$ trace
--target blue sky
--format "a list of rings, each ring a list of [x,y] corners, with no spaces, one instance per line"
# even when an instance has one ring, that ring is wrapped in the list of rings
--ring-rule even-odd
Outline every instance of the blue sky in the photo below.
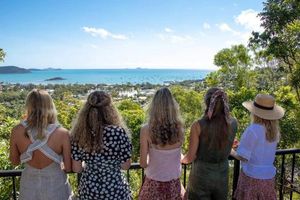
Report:
[[[252,30],[261,31],[259,18],[255,15],[263,9],[262,1],[256,0],[247,1],[241,0],[213,0],[209,1],[199,0],[30,0],[26,1],[20,0],[0,0],[0,48],[4,49],[7,54],[5,62],[0,65],[14,65],[27,68],[34,67],[44,68],[48,67],[71,68],[132,68],[136,67],[165,68],[215,69],[213,62],[213,56],[220,50],[233,44],[246,43]]]

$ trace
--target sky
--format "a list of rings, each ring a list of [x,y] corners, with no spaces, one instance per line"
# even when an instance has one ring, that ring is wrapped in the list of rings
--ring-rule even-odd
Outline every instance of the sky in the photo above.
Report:
[[[54,67],[67,69],[84,68],[134,68],[138,67],[153,68],[211,69],[216,69],[213,63],[214,55],[223,48],[227,48],[235,44],[246,44],[252,30],[261,31],[260,20],[257,14],[262,11],[263,5],[261,0],[159,0],[26,0],[0,0],[0,46],[6,53],[5,62],[0,65],[12,65],[27,68],[41,68]]]

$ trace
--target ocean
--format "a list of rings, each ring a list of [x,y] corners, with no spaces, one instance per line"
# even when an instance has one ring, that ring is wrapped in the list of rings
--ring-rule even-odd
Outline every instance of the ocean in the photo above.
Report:
[[[206,77],[210,70],[170,69],[68,69],[54,70],[50,70],[32,71],[31,73],[19,74],[0,74],[0,82],[5,84],[10,83],[31,84],[76,84],[74,83],[83,84],[123,84],[127,83],[136,84],[142,83],[163,84],[176,81],[193,80],[200,80]],[[59,77],[65,80],[60,80],[46,81],[46,79],[50,79],[55,77]]]

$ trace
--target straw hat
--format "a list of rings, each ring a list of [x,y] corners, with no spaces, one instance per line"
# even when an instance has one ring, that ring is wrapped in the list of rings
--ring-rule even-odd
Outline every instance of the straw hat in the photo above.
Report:
[[[285,112],[283,108],[282,107],[275,104],[275,100],[273,96],[269,95],[262,94],[258,94],[255,98],[255,100],[253,101],[249,101],[245,102],[244,101],[242,105],[248,110],[255,115],[263,119],[271,120],[275,120],[279,119],[283,117]]]

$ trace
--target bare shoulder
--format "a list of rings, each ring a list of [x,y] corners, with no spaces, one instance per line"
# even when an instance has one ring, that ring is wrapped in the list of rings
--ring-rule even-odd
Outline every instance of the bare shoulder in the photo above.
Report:
[[[200,125],[198,121],[194,121],[192,124],[191,129],[196,129],[200,130]]]
[[[68,130],[62,127],[60,127],[56,129],[55,132],[57,135],[58,136],[61,138],[70,138],[70,134]]]
[[[146,125],[142,126],[140,133],[140,137],[148,140],[149,136],[149,127],[147,123]]]
[[[11,135],[17,135],[15,136],[22,134],[23,135],[25,131],[25,127],[21,124],[19,124],[14,127],[13,128],[11,133],[13,134]]]
[[[150,125],[146,124],[141,127],[141,132],[140,130],[141,133],[139,134],[148,135],[149,131],[149,126]]]

